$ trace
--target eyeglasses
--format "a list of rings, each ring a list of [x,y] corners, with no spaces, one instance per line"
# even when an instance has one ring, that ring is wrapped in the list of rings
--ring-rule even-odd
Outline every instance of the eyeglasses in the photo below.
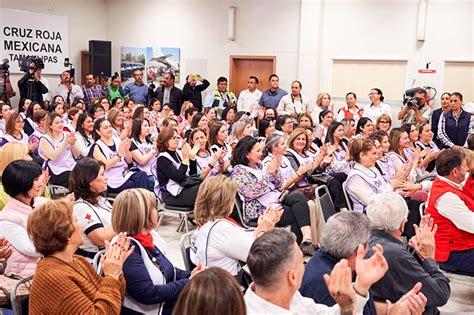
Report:
[[[369,96],[374,95],[378,95],[378,93],[374,92],[372,92],[367,95]]]
[[[382,120],[378,123],[391,123],[388,121],[382,121]]]

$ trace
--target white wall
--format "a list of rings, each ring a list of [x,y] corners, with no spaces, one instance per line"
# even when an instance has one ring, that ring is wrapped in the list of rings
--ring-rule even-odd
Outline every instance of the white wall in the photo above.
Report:
[[[106,40],[106,23],[105,18],[106,8],[105,1],[99,0],[1,0],[0,7],[5,8],[9,8],[42,13],[68,16],[69,24],[69,43],[70,61],[76,69],[76,78],[80,78],[81,74],[80,63],[80,55],[81,51],[88,50],[88,40]],[[19,101],[19,92],[16,82],[23,76],[19,74],[11,74],[11,80],[17,93],[16,97],[10,100],[15,107]],[[59,83],[59,76],[53,75],[44,75],[48,80],[51,88]]]
[[[183,76],[193,69],[187,70],[187,65],[198,60],[207,61],[207,70],[205,74],[213,85],[219,75],[229,76],[229,55],[277,55],[277,71],[281,80],[281,86],[288,90],[292,80],[297,79],[303,81],[303,92],[313,101],[320,90],[331,91],[332,59],[337,57],[371,59],[407,59],[409,69],[414,69],[418,61],[429,59],[439,61],[441,72],[444,60],[474,60],[474,2],[470,0],[429,0],[426,27],[426,42],[416,42],[417,0],[221,0],[96,0],[52,0],[2,0],[1,6],[69,16],[71,59],[79,66],[80,50],[88,50],[88,39],[103,39],[112,41],[113,71],[120,71],[120,47],[125,46],[156,46],[181,48],[181,67]],[[228,6],[237,6],[236,41],[232,42],[227,39]]]
[[[393,1],[380,0],[376,1],[325,1],[324,5],[323,54],[321,90],[331,90],[331,78],[332,58],[343,57],[367,59],[385,58],[390,59],[406,59],[408,71],[412,71],[420,60],[433,60],[439,62],[441,75],[443,75],[444,60],[474,60],[474,2],[467,0],[452,1],[434,0],[429,0],[426,25],[426,39],[423,43],[416,40],[416,32],[418,4],[417,0]],[[473,95],[473,88],[469,91],[463,91],[467,94]],[[443,80],[442,76],[439,80],[441,90]],[[437,91],[439,96],[443,91]],[[416,84],[423,85],[423,81]],[[360,78],[368,80],[371,78]]]
[[[200,59],[207,60],[207,77],[213,86],[219,76],[229,76],[229,55],[277,55],[277,72],[280,76],[282,86],[289,88],[291,81],[295,79],[297,68],[297,55],[299,35],[299,18],[300,4],[299,0],[279,1],[241,1],[237,0],[213,1],[152,1],[142,0],[134,1],[132,6],[131,1],[121,0],[107,0],[107,34],[113,45],[113,68],[119,71],[121,46],[141,47],[146,46],[177,47],[181,48],[181,72],[183,79],[188,72],[186,59]],[[230,6],[237,6],[236,33],[236,41],[227,40],[227,28],[228,10]],[[145,7],[147,10],[140,10],[141,15],[128,19],[129,23],[125,23],[123,12],[129,11],[132,7],[136,8]],[[120,16],[120,22],[115,21]],[[273,19],[275,23],[268,23]]]

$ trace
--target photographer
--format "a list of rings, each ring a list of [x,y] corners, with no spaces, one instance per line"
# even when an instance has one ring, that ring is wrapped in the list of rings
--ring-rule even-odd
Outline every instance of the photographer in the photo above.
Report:
[[[60,78],[61,83],[58,86],[55,91],[52,95],[54,96],[59,95],[63,97],[65,103],[70,104],[77,98],[80,99],[84,99],[84,94],[80,86],[74,83],[74,78],[71,74],[71,70],[66,70],[61,73]]]
[[[409,99],[398,114],[398,118],[402,124],[407,123],[413,123],[417,125],[429,122],[432,114],[432,110],[426,103],[427,96],[427,92],[423,89],[419,88],[415,93],[413,97]]]
[[[25,99],[30,99],[34,103],[38,103],[42,106],[44,106],[43,98],[43,94],[48,93],[48,89],[41,81],[41,66],[42,62],[38,62],[35,60],[28,60],[29,64],[24,76],[18,81],[18,85],[20,92],[20,100]]]

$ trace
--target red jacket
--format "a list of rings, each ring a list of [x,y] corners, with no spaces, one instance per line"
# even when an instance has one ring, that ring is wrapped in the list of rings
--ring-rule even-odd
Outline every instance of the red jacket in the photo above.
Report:
[[[435,259],[440,262],[444,262],[448,260],[451,251],[462,251],[474,248],[474,234],[461,230],[455,226],[453,222],[439,213],[435,206],[436,202],[444,193],[449,192],[456,194],[466,205],[471,211],[474,211],[474,199],[464,192],[454,187],[448,183],[436,178],[433,182],[429,196],[428,206],[425,212],[430,215],[434,219],[434,223],[439,226],[435,235],[435,244],[436,248],[435,255]]]
[[[343,111],[344,113],[344,119],[354,119],[354,114],[351,112],[350,112],[348,108],[344,107],[343,107],[338,111]],[[358,109],[357,114],[361,119],[363,116],[364,109],[362,108],[360,109]]]
[[[474,181],[473,174],[471,173],[468,178],[464,186],[464,190],[463,188],[464,193],[465,193],[473,199],[474,199]]]

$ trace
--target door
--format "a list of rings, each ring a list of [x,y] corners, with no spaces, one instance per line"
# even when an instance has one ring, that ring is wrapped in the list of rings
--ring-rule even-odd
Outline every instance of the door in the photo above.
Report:
[[[276,69],[276,56],[230,56],[230,89],[237,97],[241,91],[247,89],[247,81],[250,75],[257,77],[259,81],[258,88],[262,92],[270,88],[268,79],[271,74],[275,73]]]

